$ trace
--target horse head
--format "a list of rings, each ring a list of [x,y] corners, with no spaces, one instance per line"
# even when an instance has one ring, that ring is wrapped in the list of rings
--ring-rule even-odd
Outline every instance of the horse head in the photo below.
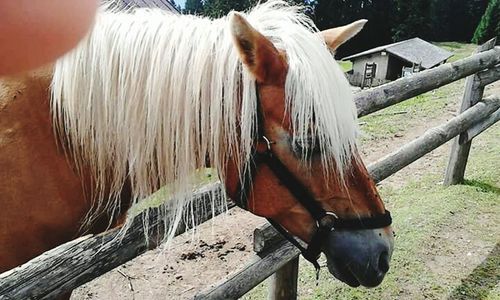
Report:
[[[327,104],[323,113],[321,106],[294,107],[301,99],[294,99],[289,91],[305,88],[298,83],[290,83],[291,68],[297,68],[296,57],[290,57],[286,49],[282,49],[252,26],[242,14],[232,13],[229,24],[235,47],[243,64],[255,79],[257,92],[257,115],[254,150],[243,176],[238,176],[237,166],[229,164],[225,184],[229,196],[240,201],[244,200],[246,209],[257,215],[267,218],[287,234],[298,237],[308,245],[307,249],[302,249],[304,256],[317,265],[316,260],[320,250],[327,256],[329,271],[340,280],[352,286],[364,286],[371,287],[379,285],[389,268],[389,263],[393,249],[393,232],[390,226],[390,217],[365,166],[358,154],[350,132],[347,137],[343,136],[346,131],[356,131],[356,119],[354,106],[347,81],[327,68],[338,68],[327,47],[333,50],[360,31],[366,21],[360,20],[349,25],[317,33],[318,40],[322,39],[324,53],[319,53],[319,48],[312,49],[308,57],[300,58],[314,60],[316,55],[331,57],[331,65],[323,65],[317,70],[318,76],[329,77],[313,79],[337,83],[336,89],[330,96],[339,97],[346,95],[347,99],[329,99],[333,101],[344,101],[345,110],[339,113],[330,111]],[[337,127],[344,118],[353,124],[343,128]],[[342,150],[332,142],[344,143]],[[337,128],[325,133],[336,122]],[[294,69],[295,74],[302,71]]]

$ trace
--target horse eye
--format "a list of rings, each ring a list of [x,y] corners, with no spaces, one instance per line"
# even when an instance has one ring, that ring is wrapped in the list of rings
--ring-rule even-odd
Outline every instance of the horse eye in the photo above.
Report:
[[[309,137],[301,138],[302,139],[296,138],[293,144],[293,150],[296,154],[297,156],[308,157],[308,158],[315,154],[318,154],[320,151],[320,147],[319,142],[317,138],[312,136],[307,136]]]

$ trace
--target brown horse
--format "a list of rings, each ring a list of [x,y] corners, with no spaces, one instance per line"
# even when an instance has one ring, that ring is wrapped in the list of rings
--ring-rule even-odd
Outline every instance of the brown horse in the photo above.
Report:
[[[360,31],[365,20],[319,33],[310,20],[293,8],[280,1],[271,1],[255,8],[246,15],[235,13],[218,20],[170,15],[160,11],[139,9],[132,12],[101,11],[93,30],[79,47],[50,67],[26,75],[0,80],[0,272],[10,269],[53,247],[72,239],[84,230],[96,233],[121,222],[128,207],[166,184],[173,187],[175,214],[170,215],[173,233],[179,217],[189,200],[190,175],[209,161],[211,167],[216,168],[228,195],[254,214],[266,217],[291,239],[293,234],[309,245],[302,253],[313,263],[321,250],[327,255],[329,272],[351,286],[377,286],[388,270],[393,247],[390,219],[371,179],[356,150],[356,113],[349,85],[330,52]]]

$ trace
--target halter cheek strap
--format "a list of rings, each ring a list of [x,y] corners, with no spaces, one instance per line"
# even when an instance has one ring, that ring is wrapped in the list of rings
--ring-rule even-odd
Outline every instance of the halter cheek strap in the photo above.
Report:
[[[382,228],[388,226],[393,222],[389,211],[385,210],[384,214],[378,214],[373,216],[361,218],[339,218],[335,213],[325,211],[321,205],[314,197],[306,186],[291,172],[272,151],[272,142],[264,135],[263,118],[260,104],[259,93],[257,90],[257,136],[251,159],[247,163],[243,180],[239,182],[238,193],[234,200],[238,206],[247,209],[247,199],[258,164],[264,164],[268,166],[274,174],[280,181],[290,192],[299,203],[305,208],[316,222],[317,228],[306,248],[301,245],[300,242],[278,223],[268,217],[269,223],[289,241],[300,250],[304,258],[312,263],[316,269],[316,274],[318,279],[320,266],[317,261],[321,252],[322,245],[331,231],[339,229],[346,230],[354,230]],[[264,147],[258,146],[264,142]]]
[[[317,260],[321,252],[322,245],[327,238],[329,233],[334,230],[350,230],[371,229],[380,228],[388,226],[393,222],[389,211],[385,210],[385,213],[363,218],[339,218],[335,213],[326,211],[310,192],[295,175],[291,173],[287,167],[282,163],[280,159],[273,154],[271,147],[271,142],[263,135],[263,139],[268,145],[266,152],[255,151],[253,156],[254,158],[254,168],[259,164],[266,164],[280,181],[289,191],[294,197],[309,213],[316,222],[316,231],[306,249],[285,229],[280,224],[269,218],[268,219],[269,223],[288,240],[300,250],[304,258],[313,264],[318,272],[319,266]]]

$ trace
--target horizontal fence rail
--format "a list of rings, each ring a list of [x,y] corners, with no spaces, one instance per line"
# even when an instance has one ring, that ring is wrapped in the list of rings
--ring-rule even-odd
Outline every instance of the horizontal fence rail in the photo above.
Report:
[[[496,66],[491,68],[487,70],[483,71],[477,73],[476,76],[478,80],[477,84],[482,87],[483,87],[496,81],[500,78],[500,64]]]
[[[500,120],[500,108],[493,113],[485,119],[477,124],[476,124],[463,133],[460,137],[459,143],[462,144],[469,142],[475,137],[494,124]]]
[[[136,218],[127,232],[118,238],[119,228],[94,236],[88,235],[62,245],[43,254],[23,265],[0,275],[0,299],[24,299],[29,298],[44,299],[51,298],[75,288],[140,255],[157,244],[148,244],[142,225],[144,214]],[[355,99],[359,116],[363,116],[483,70],[480,84],[488,84],[498,79],[498,67],[494,66],[500,63],[500,48],[495,48],[461,60],[419,73],[411,77],[403,78],[392,83],[356,94]],[[370,172],[378,182],[454,137],[449,133],[443,133],[442,130],[453,130],[457,134],[473,126],[477,122],[487,118],[489,114],[499,109],[500,103],[498,97],[486,99],[438,128],[434,134],[430,131],[420,138],[422,144],[426,144],[426,152],[413,150],[419,145],[415,140],[412,147],[405,147],[369,166]],[[297,256],[300,252],[287,242],[282,242],[279,246],[262,252],[259,258],[251,262],[247,267],[231,277],[225,286],[226,292],[217,287],[199,294],[196,299],[214,299],[223,294],[222,298],[238,298]],[[219,184],[212,184],[197,191],[194,202],[195,212],[201,223],[222,212],[223,208],[214,212],[209,196],[218,196],[222,192]],[[147,219],[151,228],[163,228],[163,222],[153,208]],[[153,230],[148,237],[154,241],[160,233]],[[394,163],[395,157],[404,157],[404,163]],[[182,225],[178,233],[185,231],[186,226]],[[392,164],[389,168],[385,164]],[[230,203],[229,208],[235,205]]]
[[[88,282],[129,261],[148,250],[157,246],[156,242],[161,234],[160,230],[164,228],[163,220],[158,212],[162,209],[168,209],[164,204],[158,208],[149,210],[149,239],[146,239],[143,225],[145,214],[143,213],[135,217],[129,229],[123,234],[119,227],[97,235],[87,235],[66,243],[44,253],[21,266],[0,274],[0,299],[52,299],[56,296],[72,290],[81,285]],[[199,222],[203,222],[210,219],[214,216],[226,211],[223,207],[213,207],[211,197],[221,197],[221,186],[217,182],[205,186],[196,191],[194,197],[195,204],[193,208]],[[176,234],[184,232],[187,228],[186,224],[181,223]],[[234,207],[234,203],[230,202],[228,208]]]
[[[500,98],[496,96],[487,98],[440,126],[428,130],[420,137],[405,145],[395,152],[389,154],[372,164],[368,168],[369,172],[373,179],[377,182],[381,181],[405,167],[433,150],[437,148],[477,123],[485,119],[491,114],[500,108]]]
[[[500,63],[500,47],[496,47],[492,49],[451,63],[444,64],[438,67],[414,74],[414,75],[402,78],[387,84],[363,91],[355,95],[355,100],[358,111],[358,116],[361,117],[418,95],[445,85],[486,69],[491,68]],[[485,71],[483,77],[489,78],[484,81],[490,83],[498,79],[493,72]]]

